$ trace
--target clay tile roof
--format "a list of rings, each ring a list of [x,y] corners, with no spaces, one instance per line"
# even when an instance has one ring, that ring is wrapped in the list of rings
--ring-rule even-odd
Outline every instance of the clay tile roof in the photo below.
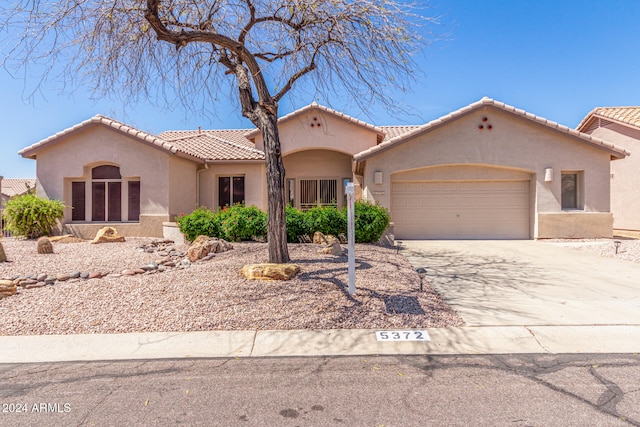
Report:
[[[577,129],[584,129],[586,124],[594,117],[598,117],[623,124],[632,126],[640,129],[640,106],[629,106],[625,107],[598,107],[591,111],[581,122],[577,127]]]
[[[158,135],[181,151],[206,161],[221,160],[265,160],[264,152],[256,149],[253,143],[244,136],[249,130],[245,129],[237,130],[197,130],[167,131]]]
[[[63,130],[36,143],[19,151],[20,156],[33,158],[39,150],[62,137],[73,133],[87,126],[94,124],[99,124],[110,127],[140,140],[156,146],[172,153],[176,153],[178,149],[165,141],[153,135],[137,129],[113,119],[100,115],[96,115],[89,119]]]
[[[399,125],[395,126],[378,126],[385,134],[384,141],[386,141],[408,133],[420,127],[420,125]]]
[[[15,195],[23,194],[29,189],[35,188],[36,180],[31,178],[23,179],[25,178],[3,178],[1,184],[1,193],[6,196],[11,197]]]
[[[573,129],[515,107],[492,99],[484,96],[481,100],[459,109],[423,125],[417,127],[403,134],[393,137],[376,146],[363,151],[354,156],[355,161],[361,161],[407,140],[409,138],[430,131],[480,108],[488,106],[493,107],[512,113],[560,132],[577,138],[586,143],[609,152],[613,158],[623,158],[630,153],[610,143],[598,138],[596,138]]]

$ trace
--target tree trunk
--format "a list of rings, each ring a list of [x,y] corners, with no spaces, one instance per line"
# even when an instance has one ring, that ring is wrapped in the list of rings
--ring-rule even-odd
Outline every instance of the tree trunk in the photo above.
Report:
[[[282,159],[277,121],[277,117],[266,109],[258,107],[260,126],[264,142],[266,165],[268,209],[267,237],[268,238],[269,263],[288,263],[290,259],[288,251],[287,240],[285,204],[285,172]]]

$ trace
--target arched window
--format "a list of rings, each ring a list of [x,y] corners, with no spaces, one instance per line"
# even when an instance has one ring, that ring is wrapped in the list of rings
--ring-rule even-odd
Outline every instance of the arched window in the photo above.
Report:
[[[85,213],[89,210],[92,222],[118,222],[123,221],[123,216],[129,221],[139,221],[140,209],[140,180],[126,180],[122,178],[119,167],[111,165],[100,165],[91,169],[91,178],[87,181],[72,181],[72,221],[85,221],[86,217]],[[87,199],[85,195],[88,190],[89,193],[90,206],[87,206]]]

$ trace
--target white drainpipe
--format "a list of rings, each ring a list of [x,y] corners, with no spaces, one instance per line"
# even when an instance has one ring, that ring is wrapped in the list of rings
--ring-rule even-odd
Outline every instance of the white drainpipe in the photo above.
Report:
[[[204,169],[197,170],[196,177],[196,207],[200,207],[200,192],[199,194],[200,188],[200,173],[209,169],[208,164],[204,162]]]

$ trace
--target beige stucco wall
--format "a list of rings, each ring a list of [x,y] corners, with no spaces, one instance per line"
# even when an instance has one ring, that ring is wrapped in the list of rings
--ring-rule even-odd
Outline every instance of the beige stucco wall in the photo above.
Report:
[[[298,151],[321,148],[353,155],[376,145],[377,141],[377,134],[371,130],[321,110],[314,109],[300,114],[279,124],[279,131],[282,156]],[[262,136],[258,134],[256,138],[256,149],[264,150]]]
[[[590,237],[589,213],[609,212],[609,167],[610,155],[564,134],[493,107],[485,107],[380,153],[366,160],[364,171],[363,196],[369,200],[374,200],[390,209],[391,180],[404,175],[426,180],[494,179],[510,170],[529,175],[531,179],[532,238],[538,238],[538,215],[546,213],[566,213],[570,221],[585,222],[579,229],[585,230],[585,237]],[[585,215],[577,216],[570,211],[563,212],[561,208],[561,175],[562,171],[578,171],[582,173],[581,180]],[[549,183],[544,181],[546,167],[554,170],[554,180]],[[373,184],[375,172],[383,172],[383,183],[379,185]],[[461,175],[460,165],[475,165],[476,169],[467,169],[467,175]],[[431,171],[422,168],[441,166]],[[603,234],[599,228],[593,234]]]
[[[215,210],[217,209],[218,195],[218,177],[223,176],[245,176],[245,206],[256,206],[263,210],[267,210],[266,177],[265,165],[261,162],[249,162],[247,163],[213,163],[208,165],[208,169],[202,170],[199,174],[200,178],[199,189],[199,205]]]
[[[603,139],[629,151],[631,155],[623,159],[611,161],[611,211],[613,215],[614,229],[640,230],[640,130],[635,130],[616,124],[612,124],[606,127],[597,128],[591,135]]]
[[[100,125],[91,125],[59,140],[38,152],[36,172],[38,184],[36,193],[43,197],[62,200],[70,207],[71,201],[71,182],[75,180],[90,180],[92,167],[103,164],[117,165],[124,180],[131,179],[140,180],[141,192],[141,216],[140,223],[115,223],[118,231],[126,236],[143,235],[162,237],[162,222],[169,220],[169,205],[174,204],[176,209],[190,205],[195,205],[195,195],[180,194],[179,189],[184,185],[195,187],[195,166],[188,166],[189,161],[183,159],[169,160],[172,155],[129,136]],[[67,207],[62,221],[66,224],[71,223],[71,208]],[[93,230],[100,224],[92,224],[74,229]],[[85,238],[90,231],[81,231],[80,234]],[[188,176],[190,169],[193,174],[190,185]],[[171,174],[176,180],[172,185],[169,180]]]
[[[182,212],[186,214],[196,209],[196,173],[199,165],[192,161],[174,156],[168,158],[168,180],[169,184],[168,188],[169,196],[169,215],[171,221]]]

